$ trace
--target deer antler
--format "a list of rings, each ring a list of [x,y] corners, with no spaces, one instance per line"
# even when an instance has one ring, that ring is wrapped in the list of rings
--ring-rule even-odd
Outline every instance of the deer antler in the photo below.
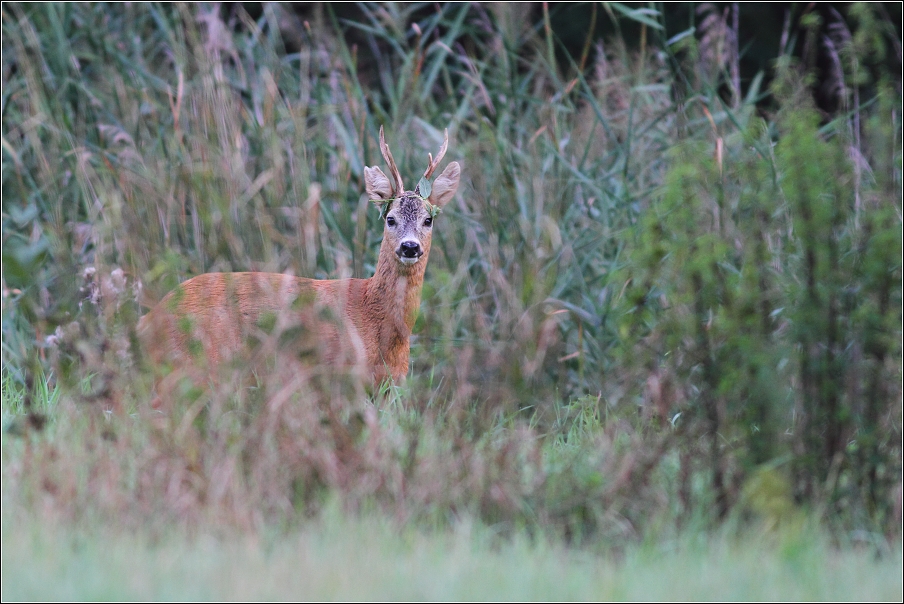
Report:
[[[437,156],[434,161],[432,154],[428,153],[428,167],[424,174],[424,178],[429,179],[441,161],[447,150],[448,144],[448,130],[444,129],[444,141]]]
[[[380,147],[382,155],[388,166],[390,171],[390,176],[395,182],[395,188],[393,195],[400,195],[404,190],[402,179],[396,164],[388,147],[385,141],[383,128],[381,125],[380,130]]]

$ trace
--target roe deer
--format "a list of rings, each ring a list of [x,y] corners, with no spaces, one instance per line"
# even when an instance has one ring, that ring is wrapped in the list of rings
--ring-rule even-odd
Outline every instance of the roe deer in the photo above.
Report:
[[[301,327],[316,342],[316,362],[339,366],[355,366],[378,383],[388,376],[399,381],[409,368],[409,340],[420,304],[424,274],[431,246],[433,222],[440,209],[455,195],[460,179],[460,164],[452,161],[431,185],[430,178],[447,150],[448,132],[436,159],[428,153],[428,167],[413,192],[406,189],[380,127],[380,148],[392,181],[377,167],[364,168],[365,189],[372,201],[380,205],[385,228],[374,275],[367,279],[317,280],[276,273],[247,272],[202,274],[186,281],[160,301],[138,322],[138,335],[153,363],[170,363],[176,370],[201,375],[247,352],[248,342],[261,333],[263,323]],[[155,406],[160,406],[161,386],[158,381]]]

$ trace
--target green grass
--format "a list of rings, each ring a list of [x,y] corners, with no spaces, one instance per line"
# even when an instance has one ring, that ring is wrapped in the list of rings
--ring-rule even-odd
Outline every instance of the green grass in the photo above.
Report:
[[[500,541],[492,529],[461,520],[448,530],[429,532],[398,529],[381,517],[350,519],[343,514],[332,514],[302,529],[261,537],[200,534],[190,537],[169,533],[153,536],[30,521],[14,522],[7,511],[2,527],[2,596],[4,600],[388,600],[654,600],[765,600],[900,601],[902,594],[902,556],[900,548],[877,557],[871,549],[829,548],[818,535],[800,541],[746,537],[679,540],[645,546],[632,546],[618,554],[569,549],[555,543],[532,541],[523,536]]]
[[[91,474],[112,471],[93,433],[57,425],[50,431],[26,431],[24,437],[5,429],[0,444],[3,456],[2,509],[0,516],[0,596],[5,600],[648,600],[851,600],[900,601],[902,593],[902,543],[879,535],[853,534],[834,539],[798,511],[774,510],[760,517],[778,529],[736,520],[714,532],[702,529],[701,519],[677,531],[671,525],[647,526],[641,539],[624,530],[631,523],[625,516],[569,545],[552,524],[527,527],[504,521],[491,525],[465,511],[446,521],[402,519],[370,508],[380,503],[372,501],[354,511],[335,498],[322,501],[315,514],[302,519],[294,515],[279,523],[209,517],[177,519],[165,510],[162,517],[144,517],[140,508],[162,497],[130,497],[108,481],[102,487]],[[549,442],[547,472],[560,474],[561,483],[550,483],[549,488],[570,490],[597,475],[594,463],[584,460],[596,429],[592,401],[582,401],[563,411],[563,437]],[[114,455],[135,455],[134,438],[148,437],[146,427],[139,420],[106,451]],[[386,420],[400,416],[415,421],[402,392],[389,393]],[[44,484],[45,479],[60,480],[53,467],[79,476],[58,488]],[[57,417],[72,417],[41,399],[38,403]],[[8,411],[16,393],[7,389],[2,402]],[[136,470],[135,462],[128,462],[113,474]],[[28,452],[48,447],[49,458]],[[788,505],[773,498],[760,506]],[[199,506],[217,514],[217,505]],[[117,498],[120,504],[140,509],[116,509]],[[80,502],[78,492],[95,501]]]

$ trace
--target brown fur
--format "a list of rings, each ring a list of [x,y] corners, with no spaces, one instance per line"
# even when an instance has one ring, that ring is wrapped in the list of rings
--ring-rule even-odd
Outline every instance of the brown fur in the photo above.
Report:
[[[412,192],[395,192],[391,183],[378,168],[367,168],[364,177],[371,198],[391,200],[387,214],[396,224],[384,224],[384,235],[374,276],[368,279],[315,280],[274,273],[208,273],[189,279],[168,295],[139,321],[138,334],[154,363],[169,363],[197,378],[249,353],[250,341],[267,341],[267,335],[298,327],[312,336],[317,362],[357,369],[378,383],[388,377],[398,380],[406,376],[409,365],[409,339],[419,308],[424,275],[431,245],[432,227],[424,224],[430,213],[424,201]],[[459,181],[459,165],[453,161],[436,181],[429,202],[440,207],[453,197]],[[402,242],[417,242],[421,254],[415,263],[403,263],[400,249]],[[394,169],[390,154],[387,163]]]

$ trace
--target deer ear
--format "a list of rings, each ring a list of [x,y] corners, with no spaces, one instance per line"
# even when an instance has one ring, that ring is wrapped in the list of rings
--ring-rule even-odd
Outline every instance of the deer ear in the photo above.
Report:
[[[451,162],[432,185],[432,190],[428,200],[433,204],[441,207],[451,200],[458,188],[460,177],[460,165],[456,162]]]
[[[378,167],[365,167],[364,172],[365,186],[367,194],[373,199],[387,200],[393,197],[392,187],[390,181]]]

